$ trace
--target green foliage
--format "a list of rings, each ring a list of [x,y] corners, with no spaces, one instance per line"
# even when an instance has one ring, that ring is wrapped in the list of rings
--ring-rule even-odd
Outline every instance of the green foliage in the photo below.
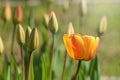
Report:
[[[91,60],[90,65],[90,69],[89,67],[90,71],[89,69],[90,79],[93,80],[100,80],[100,75],[98,63],[98,57],[97,54],[93,60]]]
[[[31,56],[30,65],[30,80],[35,80],[34,77],[34,71],[33,60],[33,56]]]
[[[42,61],[42,80],[47,80],[46,75],[47,77],[46,70],[46,63],[44,57],[44,56],[41,57]]]
[[[10,68],[10,64],[6,58],[6,57],[5,55],[4,65],[3,66],[2,75],[2,79],[5,80],[10,80],[10,75],[11,69]]]
[[[13,80],[20,80],[20,75],[18,70],[18,66],[17,66],[15,58],[13,53],[11,53],[11,68],[13,65],[14,71],[14,75]]]

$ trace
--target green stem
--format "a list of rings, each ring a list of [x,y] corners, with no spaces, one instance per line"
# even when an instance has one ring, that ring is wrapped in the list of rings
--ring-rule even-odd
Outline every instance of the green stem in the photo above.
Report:
[[[64,80],[64,72],[66,65],[66,61],[67,55],[67,51],[65,50],[64,60],[63,69],[62,76],[62,80]]]
[[[21,56],[22,64],[22,80],[25,80],[25,72],[24,61],[24,57],[23,52],[22,45],[20,45]]]
[[[14,23],[13,30],[11,43],[11,56],[14,56],[13,51],[15,38],[16,26]],[[10,69],[11,67],[12,61],[10,64]],[[11,80],[11,76],[10,79]]]
[[[30,80],[30,63],[31,59],[32,51],[29,52],[28,61],[28,71],[27,80]]]
[[[16,26],[15,24],[14,24],[12,37],[11,46],[11,53],[13,53],[14,44],[15,38]]]
[[[82,60],[79,60],[77,68],[75,75],[75,80],[78,80],[78,75],[80,67],[81,61]]]
[[[52,66],[53,62],[54,50],[54,34],[52,34],[52,45],[51,49],[52,47],[51,51],[52,49],[51,53],[52,51],[51,56],[51,61],[50,59],[51,63],[50,61],[50,66],[49,79],[51,80],[52,76]]]

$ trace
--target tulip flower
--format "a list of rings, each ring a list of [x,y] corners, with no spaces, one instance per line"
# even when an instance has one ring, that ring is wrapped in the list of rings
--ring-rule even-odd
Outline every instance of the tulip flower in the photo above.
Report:
[[[68,53],[73,59],[80,60],[89,60],[93,58],[96,53],[97,49],[98,49],[99,41],[99,37],[90,36],[86,35],[83,36],[77,33],[74,33],[70,35],[68,34],[64,34],[63,39]]]

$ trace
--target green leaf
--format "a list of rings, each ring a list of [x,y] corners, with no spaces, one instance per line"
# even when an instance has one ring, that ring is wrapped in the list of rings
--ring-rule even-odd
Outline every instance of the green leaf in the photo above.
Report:
[[[18,70],[17,64],[13,53],[11,53],[11,65],[13,66],[14,70],[14,80],[20,80],[20,76]]]
[[[94,59],[91,61],[90,66],[90,70],[89,71],[91,80],[100,80],[100,74],[98,62],[98,56],[96,55]]]
[[[33,80],[34,80],[34,71],[33,60],[33,56],[31,54],[30,66],[30,78],[28,79]]]
[[[80,66],[79,79],[77,80],[86,80],[87,78],[86,67],[85,63],[86,65],[86,63],[82,61]]]
[[[7,59],[5,55],[4,65],[3,65],[2,78],[4,80],[10,80],[10,64]],[[7,76],[7,77],[6,78],[6,76]]]
[[[42,61],[42,80],[46,80],[46,76],[47,78],[46,73],[46,66],[44,57],[43,56],[41,57]]]
[[[10,80],[10,73],[11,69],[10,68],[10,64],[8,67],[7,78],[6,80]]]

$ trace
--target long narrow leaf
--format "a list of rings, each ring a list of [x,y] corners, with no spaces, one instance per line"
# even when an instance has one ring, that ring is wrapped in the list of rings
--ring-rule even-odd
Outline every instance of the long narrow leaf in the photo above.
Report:
[[[31,56],[30,65],[30,80],[34,80],[34,72],[33,59],[33,55]]]
[[[10,65],[5,55],[4,65],[3,66],[2,75],[2,79],[5,80],[9,80],[10,78],[10,74],[9,74],[10,68],[9,70],[10,66]],[[9,79],[7,79],[8,76],[9,76]],[[6,77],[6,76],[7,76],[7,77]]]
[[[10,73],[11,69],[10,68],[10,64],[8,67],[7,78],[7,80],[10,80]]]
[[[42,61],[42,80],[46,80],[46,76],[47,78],[46,73],[46,69],[45,60],[43,56],[41,57]]]
[[[17,64],[13,53],[11,55],[11,61],[12,65],[14,68],[14,73],[15,71],[14,76],[14,80],[20,80],[20,76],[18,70]]]

